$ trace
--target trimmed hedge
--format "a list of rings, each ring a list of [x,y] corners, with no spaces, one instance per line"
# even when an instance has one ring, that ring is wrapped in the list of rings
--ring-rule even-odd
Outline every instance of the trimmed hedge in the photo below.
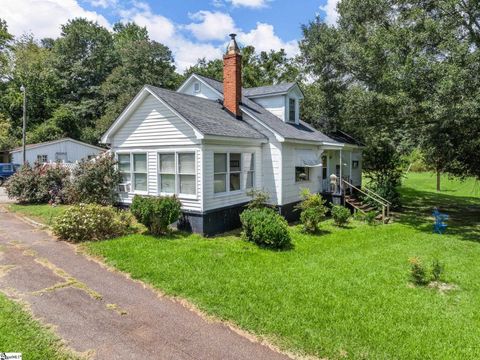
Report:
[[[243,228],[242,237],[247,241],[253,242],[262,247],[275,248],[279,249],[289,247],[291,244],[291,238],[288,229],[288,224],[286,220],[274,210],[270,208],[255,208],[244,210],[240,216]]]
[[[331,214],[335,224],[336,225],[341,227],[347,224],[351,216],[351,213],[349,209],[343,206],[339,205],[334,205],[331,210]]]
[[[177,197],[173,196],[169,197],[163,197],[143,196],[135,195],[131,207],[131,211],[137,220],[139,222],[146,226],[151,234],[156,235],[161,235],[169,232],[169,225],[173,223],[179,219],[181,212],[181,204]]]

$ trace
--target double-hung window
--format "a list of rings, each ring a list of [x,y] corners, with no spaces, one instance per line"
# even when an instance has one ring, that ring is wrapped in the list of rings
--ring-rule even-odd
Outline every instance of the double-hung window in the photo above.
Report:
[[[227,192],[238,191],[244,188],[249,188],[253,187],[254,165],[253,154],[231,153],[214,153],[214,193],[223,193]],[[246,182],[242,187],[242,182],[246,181]],[[241,156],[245,154],[245,158]],[[243,162],[245,159],[245,167]]]
[[[289,98],[289,121],[292,122],[296,122],[296,100],[292,98]]]
[[[253,153],[247,153],[243,155],[245,160],[244,164],[244,168],[246,172],[245,181],[245,188],[249,189],[254,187],[255,165],[254,160],[255,162],[255,154]]]
[[[178,162],[179,190],[179,194],[194,195],[196,194],[196,175],[195,166],[195,153],[178,153]]]
[[[147,191],[147,156],[144,152],[143,154],[133,154],[133,175],[134,179],[133,183],[135,191]]]
[[[176,194],[176,168],[175,153],[170,153],[168,154],[160,154],[159,157],[159,178],[160,192],[168,194]]]
[[[132,191],[147,192],[147,153],[121,153],[117,155],[119,171],[122,177],[122,182],[119,187],[120,192],[128,192]]]
[[[119,171],[122,177],[122,185],[127,185],[131,184],[131,168],[130,164],[131,164],[130,160],[131,156],[130,154],[118,154],[118,165]]]
[[[215,153],[214,156],[214,193],[221,193],[227,191],[227,159],[228,153]]]
[[[159,189],[160,193],[167,194],[192,195],[196,195],[196,171],[195,152],[190,153],[163,153],[159,154]]]

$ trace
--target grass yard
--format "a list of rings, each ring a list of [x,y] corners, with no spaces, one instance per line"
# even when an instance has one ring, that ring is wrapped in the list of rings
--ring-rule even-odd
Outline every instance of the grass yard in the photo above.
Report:
[[[480,358],[480,306],[480,284],[478,280],[480,269],[480,197],[473,191],[475,184],[455,181],[444,182],[445,193],[437,194],[434,189],[435,179],[431,174],[410,174],[403,188],[405,214],[395,223],[384,226],[371,226],[353,222],[348,229],[337,229],[328,221],[321,236],[303,235],[296,226],[291,228],[294,244],[294,250],[279,252],[260,249],[233,236],[205,239],[199,236],[178,234],[167,238],[136,235],[86,245],[90,252],[104,257],[107,262],[139,279],[154,285],[166,293],[186,298],[206,312],[230,321],[271,341],[282,348],[333,359],[467,359]],[[409,257],[418,256],[428,264],[435,258],[445,264],[444,281],[455,284],[459,289],[443,293],[433,289],[413,287],[409,281]],[[452,216],[446,236],[433,234],[430,214],[434,205]]]
[[[9,210],[13,212],[17,212],[27,216],[44,224],[48,225],[52,225],[52,222],[55,217],[63,213],[69,206],[63,205],[58,205],[54,206],[43,204],[35,205],[31,205],[9,204]]]
[[[30,315],[23,310],[19,304],[7,299],[4,295],[0,293],[0,348],[2,352],[21,352],[24,360],[42,360],[47,359],[52,360],[73,359],[78,358],[64,349],[59,339],[54,336],[52,332],[44,328],[38,323],[32,319]]]

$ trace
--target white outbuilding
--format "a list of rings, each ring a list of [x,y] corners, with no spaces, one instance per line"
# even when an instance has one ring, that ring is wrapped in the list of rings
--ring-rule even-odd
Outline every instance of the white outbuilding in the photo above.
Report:
[[[26,161],[31,164],[36,162],[41,163],[57,162],[72,163],[86,159],[94,158],[106,150],[106,149],[69,138],[62,138],[62,139],[41,143],[26,145]],[[23,164],[23,148],[19,147],[11,151],[12,162],[16,164]]]

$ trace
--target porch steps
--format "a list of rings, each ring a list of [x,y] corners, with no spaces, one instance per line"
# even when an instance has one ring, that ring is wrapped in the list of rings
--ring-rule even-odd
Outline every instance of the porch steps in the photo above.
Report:
[[[355,209],[361,212],[366,215],[368,212],[375,211],[378,215],[374,218],[379,221],[382,221],[382,213],[381,213],[375,208],[368,204],[364,203],[353,195],[345,195],[345,202],[350,205]],[[384,222],[384,223],[388,223],[390,219],[388,218],[390,217],[385,217]]]

